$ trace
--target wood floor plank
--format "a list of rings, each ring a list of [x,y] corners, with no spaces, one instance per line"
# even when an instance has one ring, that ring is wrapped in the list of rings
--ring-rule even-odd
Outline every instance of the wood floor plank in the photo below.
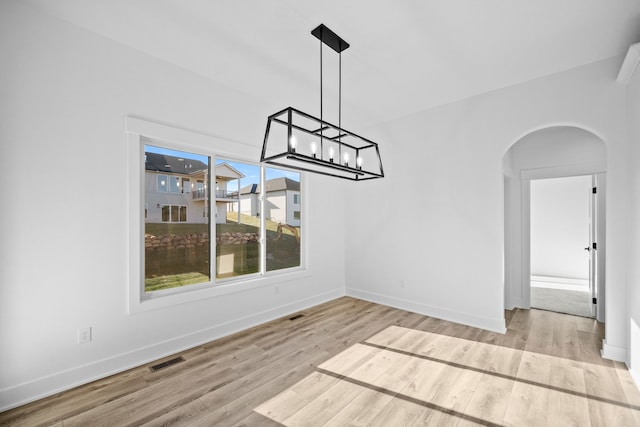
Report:
[[[549,424],[561,426],[566,426],[587,427],[591,426],[591,420],[589,414],[589,409],[587,399],[576,395],[550,389],[548,398],[547,419]]]
[[[497,424],[501,423],[505,414],[510,396],[512,392],[514,381],[493,375],[484,374],[479,382],[464,411],[464,413],[477,419]]]
[[[234,427],[282,427],[282,424],[269,418],[254,412],[253,412],[247,416],[237,423],[232,426]]]
[[[591,426],[640,425],[640,394],[624,365],[600,358],[604,326],[590,319],[536,310],[514,310],[505,312],[507,333],[499,334],[347,297],[299,311],[300,317],[287,316],[180,353],[186,361],[152,373],[148,364],[0,414],[0,425],[33,426],[113,425],[118,426],[237,426],[328,425],[332,426],[407,425],[467,426],[476,425],[570,425]]]
[[[324,424],[332,418],[360,394],[368,389],[348,381],[339,381],[315,399],[288,418],[282,423],[288,426],[316,426]]]
[[[323,427],[363,426],[370,425],[372,420],[376,416],[370,416],[380,412],[393,398],[391,395],[371,389],[365,389],[350,402],[325,423]]]
[[[632,377],[625,364],[618,362],[614,362],[614,368],[619,379],[621,387],[638,426],[640,426],[640,394]]]
[[[557,357],[553,357],[551,360],[550,375],[549,385],[555,389],[561,390],[586,396],[586,387],[584,373],[585,364],[583,362]]]
[[[147,427],[161,427],[188,425],[194,421],[203,417],[208,413],[208,409],[200,400],[196,399],[186,404],[181,405],[170,411],[156,417],[141,425]]]
[[[398,398],[393,398],[371,421],[368,425],[372,427],[386,427],[395,425],[400,426],[405,426],[418,425],[418,421],[427,410],[427,409],[419,404],[410,402],[406,400]]]
[[[271,397],[284,391],[312,373],[319,362],[327,358],[328,354],[315,352],[303,360],[294,358],[284,365],[282,370],[278,370],[279,374],[258,385],[255,378],[247,379],[248,383],[243,381],[242,395],[230,397],[226,394],[227,390],[218,391],[204,395],[201,399],[211,410],[209,414],[191,425],[196,426],[231,425],[241,421],[248,413]]]
[[[507,410],[502,424],[510,426],[541,426],[546,425],[548,413],[548,404],[549,390],[538,386],[515,381],[510,398],[507,404]]]
[[[15,409],[4,413],[0,413],[0,425],[9,425],[19,427],[24,426],[51,425],[60,421],[91,410],[109,402],[146,388],[148,384],[143,377],[147,372],[147,368],[137,368],[132,370],[81,386],[66,392],[60,393],[45,399]]]

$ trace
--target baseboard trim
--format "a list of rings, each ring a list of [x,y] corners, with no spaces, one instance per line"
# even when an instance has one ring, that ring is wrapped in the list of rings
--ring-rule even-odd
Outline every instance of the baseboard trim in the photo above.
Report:
[[[518,308],[524,308],[522,303],[522,299],[520,298],[511,298],[510,304],[506,304],[508,305],[504,309],[511,310]]]
[[[505,318],[495,319],[473,316],[455,311],[440,308],[403,299],[370,292],[352,288],[346,288],[346,295],[372,302],[404,310],[437,318],[448,321],[503,334],[506,333]]]
[[[603,340],[603,344],[601,352],[601,356],[606,359],[621,362],[628,364],[628,352],[626,348],[622,347],[614,346],[606,343],[606,340]]]
[[[572,278],[568,278],[548,276],[541,276],[531,275],[531,281],[539,282],[554,283],[567,284],[579,286],[583,286],[587,287],[589,286],[589,282],[588,278],[586,279]]]
[[[8,410],[52,395],[82,385],[128,370],[238,332],[322,303],[327,302],[345,295],[344,288],[340,288],[307,298],[286,304],[241,318],[135,350],[100,360],[0,390],[0,412]]]

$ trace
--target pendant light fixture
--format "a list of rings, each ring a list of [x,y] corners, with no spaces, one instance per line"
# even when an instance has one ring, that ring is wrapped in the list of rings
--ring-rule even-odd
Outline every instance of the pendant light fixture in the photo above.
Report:
[[[289,107],[269,116],[264,139],[260,161],[266,163],[289,168],[357,181],[384,177],[378,144],[342,128],[341,117],[341,53],[348,48],[349,44],[328,28],[321,24],[310,33],[320,40],[320,119],[294,108]],[[338,122],[337,126],[324,120],[323,111],[323,76],[322,63],[323,45],[327,46],[339,54]]]

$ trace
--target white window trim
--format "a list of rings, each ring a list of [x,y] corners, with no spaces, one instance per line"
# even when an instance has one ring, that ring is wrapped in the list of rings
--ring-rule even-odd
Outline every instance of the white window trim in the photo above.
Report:
[[[129,239],[128,266],[128,313],[132,314],[171,307],[178,304],[189,303],[232,293],[241,292],[302,279],[311,275],[308,266],[309,241],[304,216],[301,222],[302,231],[301,242],[301,267],[268,272],[263,275],[250,275],[232,280],[215,282],[215,271],[212,271],[212,278],[211,282],[149,293],[144,293],[144,269],[142,263],[144,256],[143,232],[144,228],[144,189],[145,178],[144,159],[144,145],[150,141],[155,141],[169,148],[199,153],[210,156],[213,170],[216,156],[254,163],[249,159],[258,159],[260,155],[260,147],[226,140],[198,132],[173,127],[132,116],[125,116],[125,141],[127,145],[129,189],[128,193]],[[306,179],[301,179],[301,190],[306,194]],[[307,195],[301,205],[301,210],[306,210]],[[212,257],[215,262],[215,245],[212,244]]]

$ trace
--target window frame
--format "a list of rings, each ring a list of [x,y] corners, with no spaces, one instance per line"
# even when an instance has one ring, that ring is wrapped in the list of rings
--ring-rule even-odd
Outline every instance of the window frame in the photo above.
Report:
[[[300,266],[280,270],[266,271],[266,243],[261,235],[261,267],[259,273],[216,280],[215,261],[216,251],[215,238],[210,238],[210,249],[211,281],[182,287],[150,292],[144,291],[144,230],[145,188],[144,145],[153,145],[210,156],[211,182],[204,184],[211,185],[215,180],[215,160],[219,158],[256,165],[260,166],[261,182],[265,180],[265,166],[249,159],[259,159],[259,147],[247,144],[243,144],[180,128],[176,128],[131,116],[125,116],[125,140],[127,145],[129,182],[128,202],[129,232],[128,272],[128,310],[130,314],[171,307],[179,304],[200,301],[204,299],[271,286],[282,285],[292,281],[298,281],[310,276],[308,255],[309,241],[306,221],[301,218]],[[294,170],[301,175],[300,189],[302,193],[307,191],[305,174]],[[215,218],[211,224],[211,210],[214,206],[210,206],[209,219],[211,229],[210,233],[215,233]],[[301,203],[301,210],[306,210],[308,195]],[[264,219],[261,215],[261,234],[264,232]],[[260,203],[264,203],[262,194]]]

